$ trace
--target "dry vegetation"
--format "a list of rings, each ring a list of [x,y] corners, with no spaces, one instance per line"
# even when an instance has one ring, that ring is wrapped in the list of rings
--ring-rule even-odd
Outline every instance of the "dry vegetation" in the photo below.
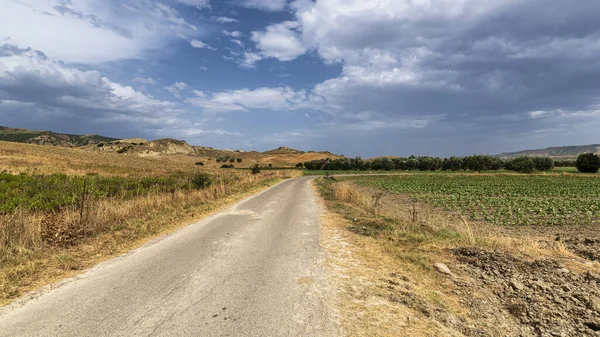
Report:
[[[26,206],[23,202],[0,213],[0,304],[4,304],[28,291],[75,273],[98,262],[138,246],[147,240],[192,222],[230,203],[293,174],[289,172],[271,171],[253,175],[245,171],[217,170],[195,166],[196,157],[170,157],[144,158],[107,153],[99,153],[76,149],[0,142],[0,171],[5,172],[7,180],[13,174],[27,174],[32,185],[45,183],[49,174],[66,173],[68,176],[56,176],[61,185],[51,186],[74,186],[75,190],[64,189],[67,197],[63,203],[53,203],[56,194],[48,194],[49,207],[38,203]],[[101,188],[95,189],[93,184],[111,183],[119,190],[107,197]],[[44,187],[36,189],[29,188],[24,184],[17,186],[25,193],[45,194]],[[123,189],[133,183],[141,186],[133,194]],[[165,186],[154,189],[157,180]],[[192,181],[198,178],[203,179],[199,184]]]
[[[554,234],[530,236],[531,232],[503,231],[489,224],[467,221],[457,213],[448,213],[414,201],[405,196],[385,193],[378,189],[357,186],[348,181],[336,182],[320,178],[317,184],[328,210],[323,215],[324,244],[328,250],[333,284],[337,284],[344,328],[350,336],[595,336],[600,327],[597,318],[600,313],[599,262],[584,259],[565,248],[563,242],[554,238]],[[445,271],[441,263],[450,268]]]

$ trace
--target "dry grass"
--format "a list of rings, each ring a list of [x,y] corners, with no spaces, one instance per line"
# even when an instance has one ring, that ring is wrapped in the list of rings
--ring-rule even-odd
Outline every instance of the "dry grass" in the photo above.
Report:
[[[29,291],[71,275],[96,263],[139,246],[148,240],[200,219],[204,216],[248,195],[298,173],[281,171],[265,171],[257,175],[241,171],[201,169],[194,165],[195,157],[170,157],[144,158],[106,153],[95,153],[78,149],[0,142],[0,171],[33,174],[65,173],[73,175],[83,175],[94,173],[106,176],[161,176],[181,172],[186,173],[209,172],[215,182],[211,185],[201,190],[175,190],[170,193],[152,193],[132,199],[88,199],[85,204],[49,212],[25,211],[21,209],[0,215],[0,306]]]
[[[461,298],[455,294],[457,276],[448,277],[437,272],[433,266],[437,261],[453,266],[458,262],[449,250],[458,247],[471,246],[508,253],[527,259],[551,258],[561,260],[571,268],[571,263],[578,259],[559,242],[542,248],[535,238],[504,236],[479,224],[473,224],[456,215],[438,211],[398,195],[381,194],[378,190],[358,187],[347,181],[331,183],[321,178],[317,183],[327,209],[322,217],[323,231],[323,244],[327,249],[332,282],[337,288],[343,326],[349,336],[463,336],[469,333],[464,330],[464,326],[472,326],[486,331],[488,336],[505,336],[512,322],[501,317],[479,317],[461,303]],[[493,304],[494,294],[483,292],[470,294],[471,298]],[[580,267],[587,269],[583,264],[577,263]]]

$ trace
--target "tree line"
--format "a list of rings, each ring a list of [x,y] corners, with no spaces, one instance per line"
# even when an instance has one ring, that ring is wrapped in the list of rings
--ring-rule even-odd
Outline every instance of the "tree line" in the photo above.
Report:
[[[570,167],[575,166],[575,160],[557,160],[547,157],[520,157],[512,159],[504,159],[497,157],[486,155],[472,155],[474,156],[444,158],[425,156],[411,156],[407,158],[401,157],[394,157],[390,158],[386,157],[364,160],[360,157],[352,158],[329,159],[329,158],[305,162],[296,166],[298,167],[302,166],[309,170],[355,170],[360,171],[373,170],[392,171],[390,170],[413,171],[434,171],[438,170],[451,171],[458,171],[465,170],[478,171],[497,170],[504,169],[518,172],[529,173],[536,171],[547,171],[551,170],[555,167]]]

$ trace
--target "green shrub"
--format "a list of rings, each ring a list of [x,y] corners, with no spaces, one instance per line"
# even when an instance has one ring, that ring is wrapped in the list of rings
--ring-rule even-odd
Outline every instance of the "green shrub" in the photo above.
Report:
[[[555,165],[554,161],[552,158],[546,157],[535,157],[534,156],[533,161],[535,165],[535,169],[541,171],[549,171],[553,169]]]
[[[597,173],[600,169],[600,158],[598,155],[591,153],[585,153],[579,155],[575,163],[575,165],[579,172],[586,173]]]
[[[202,162],[196,162],[195,165],[199,166],[203,166],[206,165]]]
[[[295,168],[303,168],[303,163],[297,163],[295,166]]]
[[[535,170],[535,164],[533,160],[531,158],[527,157],[520,157],[512,160],[511,165],[510,164],[511,169],[517,172],[530,174],[534,172]]]
[[[124,153],[128,151],[128,149],[129,148],[125,147],[123,148],[122,148],[116,151],[116,152],[120,154]]]
[[[257,163],[255,163],[251,168],[251,173],[253,174],[257,174],[261,172],[261,168],[259,164]]]
[[[234,163],[236,159],[233,157],[232,157],[228,158],[228,159],[230,163]]]
[[[209,175],[204,173],[200,173],[195,175],[191,178],[191,182],[193,186],[197,189],[203,189],[209,186],[213,183],[213,181]]]
[[[244,159],[237,157],[239,158],[236,158],[237,163],[241,163],[243,160]]]

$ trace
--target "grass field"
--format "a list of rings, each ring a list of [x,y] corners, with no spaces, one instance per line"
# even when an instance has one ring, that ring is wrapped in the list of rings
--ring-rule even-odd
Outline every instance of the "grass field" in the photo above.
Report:
[[[423,201],[448,211],[454,211],[469,219],[504,225],[529,225],[588,224],[600,219],[600,178],[591,176],[517,175],[410,175],[379,177],[356,177],[351,179],[360,185],[375,187],[391,193],[405,194],[418,201]]]

